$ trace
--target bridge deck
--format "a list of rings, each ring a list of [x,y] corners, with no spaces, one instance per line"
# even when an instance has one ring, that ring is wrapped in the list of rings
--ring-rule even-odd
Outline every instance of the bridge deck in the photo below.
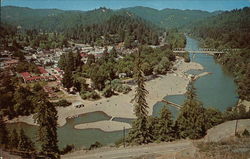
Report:
[[[168,104],[170,104],[174,106],[178,109],[181,109],[182,106],[178,104],[165,100],[161,100],[161,102]]]
[[[188,50],[186,51],[172,51],[175,53],[184,53],[188,52],[191,53],[198,53],[211,54],[223,54],[226,52],[218,51],[203,51],[195,50],[197,51],[191,50],[190,51]]]

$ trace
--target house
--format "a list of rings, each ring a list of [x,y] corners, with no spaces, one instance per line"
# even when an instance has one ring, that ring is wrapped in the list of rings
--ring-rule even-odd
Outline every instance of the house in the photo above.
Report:
[[[46,71],[44,67],[38,66],[39,72],[40,72],[42,76],[49,76],[50,74]]]
[[[25,83],[28,83],[42,81],[52,81],[57,79],[53,76],[51,76],[45,72],[47,72],[46,70],[40,75],[33,75],[28,72],[24,72],[20,73],[20,75]]]
[[[59,69],[61,68],[56,67],[55,70],[57,73],[58,74],[62,75],[64,73],[63,70]]]
[[[19,60],[12,59],[4,61],[4,67],[7,67],[5,68],[16,66],[18,64]]]

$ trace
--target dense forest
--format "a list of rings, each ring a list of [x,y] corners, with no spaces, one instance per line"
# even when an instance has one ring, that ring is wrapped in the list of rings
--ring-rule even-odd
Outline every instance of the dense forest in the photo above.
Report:
[[[139,44],[159,45],[159,39],[157,30],[154,26],[149,24],[143,20],[138,18],[134,18],[129,16],[114,16],[102,23],[89,25],[85,26],[83,25],[77,26],[66,31],[66,35],[68,39],[72,39],[76,40],[81,43],[86,43],[94,45],[101,45],[103,46],[117,44],[121,42],[125,42],[125,48],[131,48]]]
[[[193,23],[191,27],[191,32],[194,36],[198,36],[204,40],[203,45],[204,47],[213,48],[250,48],[250,7],[246,7],[242,9],[236,9],[231,11],[227,11],[220,14],[216,16],[210,17],[200,21],[197,23]]]
[[[21,50],[25,49],[23,48],[29,46],[34,49],[38,48],[43,49],[47,49],[45,50],[56,48],[62,48],[63,46],[67,47],[68,45],[68,39],[61,33],[52,32],[52,33],[41,32],[35,29],[26,29],[22,30],[16,26],[3,23],[2,25],[1,23],[0,35],[1,39],[0,40],[0,50],[7,50],[13,52],[15,56],[19,57],[22,61],[23,57],[23,52],[22,54]]]
[[[202,19],[216,15],[220,13],[220,11],[212,12],[203,11],[199,10],[187,10],[171,9],[167,8],[162,10],[159,10],[151,8],[138,6],[139,7],[134,7],[122,9],[120,10],[124,10],[134,14],[144,19],[153,23],[154,24],[167,29],[179,28],[183,27],[188,24],[191,23],[198,21]]]

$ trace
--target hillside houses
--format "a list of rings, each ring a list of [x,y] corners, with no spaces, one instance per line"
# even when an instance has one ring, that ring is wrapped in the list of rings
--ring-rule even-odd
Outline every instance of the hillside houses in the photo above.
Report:
[[[63,72],[61,71],[57,71],[57,70],[52,68],[47,70],[43,67],[40,66],[38,67],[40,74],[33,74],[29,72],[23,72],[19,73],[19,77],[21,77],[23,79],[24,83],[28,83],[42,81],[53,81],[57,80],[59,84],[60,82],[61,84],[62,76]]]

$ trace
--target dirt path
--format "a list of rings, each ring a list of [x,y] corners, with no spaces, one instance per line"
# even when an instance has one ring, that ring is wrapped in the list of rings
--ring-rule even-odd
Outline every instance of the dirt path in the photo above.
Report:
[[[184,140],[180,141],[168,143],[152,144],[151,144],[140,146],[124,148],[109,148],[99,149],[92,151],[86,152],[88,151],[79,151],[68,154],[61,157],[63,159],[101,159],[99,158],[106,159],[126,159],[138,157],[144,155],[148,155],[152,154],[157,155],[170,155],[174,157],[176,153],[180,152],[186,149],[191,149],[189,148],[194,147],[191,141],[187,140]]]

